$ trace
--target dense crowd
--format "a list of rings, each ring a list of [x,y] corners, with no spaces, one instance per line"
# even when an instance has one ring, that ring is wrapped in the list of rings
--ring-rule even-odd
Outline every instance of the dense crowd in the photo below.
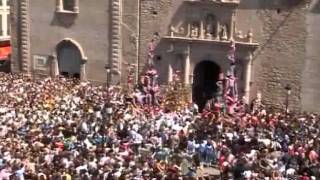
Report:
[[[64,78],[49,78],[42,80],[34,80],[22,75],[12,74],[0,74],[0,180],[16,179],[21,180],[28,179],[51,180],[73,180],[154,179],[265,179],[275,180],[296,179],[306,180],[320,179],[319,154],[320,149],[318,116],[313,114],[296,115],[274,112],[267,110],[262,106],[257,106],[252,110],[240,107],[245,105],[240,102],[235,113],[231,114],[208,110],[199,113],[196,105],[190,104],[179,111],[172,111],[162,106],[161,102],[149,103],[155,99],[146,97],[143,92],[138,90],[128,93],[116,87],[107,88]],[[215,168],[219,173],[212,173]]]

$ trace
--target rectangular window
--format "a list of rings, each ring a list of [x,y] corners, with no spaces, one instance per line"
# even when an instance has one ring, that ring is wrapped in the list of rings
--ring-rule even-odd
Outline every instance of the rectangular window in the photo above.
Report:
[[[3,6],[3,0],[0,0],[0,6]]]
[[[9,6],[10,6],[10,0],[6,0],[6,5]]]
[[[75,1],[76,0],[63,0],[63,10],[68,11],[74,11]]]

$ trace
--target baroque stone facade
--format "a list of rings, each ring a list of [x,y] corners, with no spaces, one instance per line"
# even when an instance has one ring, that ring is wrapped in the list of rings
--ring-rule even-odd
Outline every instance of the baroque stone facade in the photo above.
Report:
[[[12,14],[15,18],[12,25],[13,35],[12,43],[14,52],[12,56],[13,71],[27,73],[31,75],[55,75],[63,72],[59,68],[62,60],[70,59],[75,62],[76,57],[80,57],[79,72],[73,72],[84,80],[102,83],[107,80],[106,66],[111,67],[111,74],[112,84],[127,83],[128,66],[135,66],[136,80],[146,67],[146,63],[153,63],[160,73],[160,84],[166,84],[172,80],[173,71],[179,70],[185,83],[191,87],[195,86],[194,70],[202,62],[207,61],[217,65],[222,72],[227,73],[229,66],[227,56],[231,39],[236,42],[236,54],[240,94],[245,96],[248,102],[255,98],[255,94],[261,92],[266,103],[280,108],[284,107],[286,95],[285,85],[290,84],[293,88],[289,100],[290,109],[320,111],[317,103],[320,98],[320,83],[317,78],[320,74],[320,66],[318,60],[320,55],[314,46],[319,39],[316,35],[319,24],[316,20],[320,11],[318,0],[259,0],[255,1],[241,0],[119,0],[97,1],[75,1],[74,7],[66,8],[63,0],[13,0]]]

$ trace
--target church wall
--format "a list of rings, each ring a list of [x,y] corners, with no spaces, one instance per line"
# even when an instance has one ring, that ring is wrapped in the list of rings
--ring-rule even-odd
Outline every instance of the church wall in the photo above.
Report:
[[[320,30],[320,0],[313,0],[311,5],[309,7],[308,11],[306,15],[306,26],[308,34],[306,41],[306,51],[305,66],[303,70],[302,87],[301,96],[302,110],[307,111],[315,111],[319,112],[320,110],[319,104],[320,100],[320,90],[319,92],[320,84],[320,79],[319,81],[320,73],[320,52],[319,50],[320,38],[319,34]]]
[[[284,87],[289,83],[293,88],[289,103],[293,109],[301,109],[301,89],[302,73],[306,51],[305,45],[307,32],[305,26],[306,19],[304,15],[306,11],[306,5],[304,1],[292,0],[294,1],[282,0],[258,1],[242,0],[236,12],[236,27],[238,32],[240,29],[245,36],[251,27],[254,35],[254,41],[259,43],[260,47],[253,56],[253,72],[252,74],[250,99],[253,99],[257,92],[261,90],[266,104],[272,104],[280,108],[284,108],[286,93]],[[141,44],[146,45],[154,36],[154,32],[158,32],[160,36],[168,35],[169,27],[171,23],[179,23],[179,19],[186,18],[190,12],[188,8],[183,5],[182,0],[172,1],[167,0],[155,1],[143,1],[142,25]],[[141,51],[140,58],[146,59],[147,47],[141,47]],[[152,7],[158,11],[158,15],[151,15],[149,10]],[[161,42],[157,48],[162,49]],[[166,64],[169,61],[161,61]],[[167,66],[161,65],[161,69]],[[196,53],[200,54],[203,52],[199,51]]]
[[[31,0],[29,5],[30,9],[30,33],[31,55],[31,61],[34,54],[47,57],[55,53],[56,45],[65,38],[70,38],[78,42],[83,49],[84,53],[88,58],[86,66],[86,74],[88,80],[100,81],[104,82],[106,79],[105,65],[108,59],[109,41],[109,2],[107,1],[93,0],[96,2],[88,1],[79,1],[79,13],[77,14],[59,13],[55,12],[56,8],[56,0]]]
[[[165,64],[162,64],[167,62],[165,58],[166,54],[164,54],[166,47],[165,42],[160,41],[163,36],[167,35],[170,21],[173,16],[174,11],[171,10],[178,8],[183,0],[149,0],[147,1],[140,1],[141,3],[140,22],[141,20],[140,27],[141,31],[140,32],[140,43],[139,66],[139,73],[143,72],[146,66],[148,49],[147,45],[153,38],[158,45],[156,51],[156,56],[158,56],[158,60],[157,64],[162,67],[165,67]],[[165,70],[160,69],[161,72]]]
[[[251,100],[259,90],[261,92],[266,104],[271,104],[277,107],[281,108],[285,107],[286,92],[285,87],[288,83],[293,87],[289,100],[289,109],[301,109],[301,87],[302,73],[306,51],[305,47],[307,32],[305,26],[306,19],[304,15],[306,11],[306,5],[304,1],[288,1],[284,0],[280,1],[265,1],[253,2],[248,0],[244,0],[240,6],[238,12],[237,21],[237,25],[246,31],[248,28],[253,27],[254,39],[260,44],[260,48],[255,53],[253,59],[253,68],[251,92]]]
[[[122,3],[122,26],[121,24],[122,35],[121,40],[122,38],[122,58],[124,63],[122,65],[122,72],[121,77],[122,83],[126,84],[128,79],[128,77],[129,67],[132,66],[132,71],[134,72],[137,70],[138,52],[137,48],[139,48],[138,34],[139,20],[139,6],[138,1],[140,0],[123,0]],[[136,78],[138,77],[134,77],[134,79]]]
[[[320,55],[317,46],[319,39],[316,33],[319,31],[318,18],[319,13],[317,8],[307,9],[307,0],[260,0],[256,1],[250,0],[242,0],[236,11],[236,32],[241,31],[244,36],[252,27],[253,41],[260,44],[259,49],[254,53],[250,94],[250,99],[254,99],[256,92],[261,91],[265,104],[271,104],[283,108],[285,104],[286,92],[284,88],[289,83],[293,88],[290,97],[290,108],[316,111],[320,110],[317,106],[319,82],[317,79],[320,65],[317,60]],[[93,0],[89,1],[80,1],[80,13],[73,18],[66,14],[63,23],[55,12],[55,0],[29,0],[30,6],[30,33],[31,55],[39,55],[48,56],[54,53],[56,44],[64,38],[71,38],[79,42],[88,58],[87,71],[88,80],[105,81],[106,77],[104,66],[110,57],[109,49],[110,45],[110,1]],[[160,73],[160,83],[166,83],[168,78],[168,63],[179,57],[179,53],[183,52],[185,47],[177,45],[172,53],[171,44],[164,37],[170,35],[170,25],[176,25],[184,21],[180,19],[190,19],[206,11],[202,9],[201,13],[197,13],[196,7],[189,9],[182,0],[124,0],[122,6],[121,38],[122,60],[121,79],[124,84],[127,80],[128,64],[137,65],[135,70],[142,74],[146,64],[148,49],[147,45],[153,38],[157,43],[154,62]],[[227,49],[219,49],[193,44],[190,59],[191,63],[190,72],[199,60],[208,57],[225,63],[222,69],[228,69],[228,63],[226,59]],[[227,14],[228,10],[222,10],[218,8],[213,11],[226,22],[230,20],[231,16]],[[19,58],[19,52],[18,47],[19,39],[18,37],[12,42],[17,53],[13,53],[13,57]],[[238,54],[237,59],[244,62],[248,54]],[[319,7],[318,0],[314,0],[314,7]],[[244,71],[244,64],[240,64],[242,74]],[[138,2],[142,3],[139,10]],[[138,30],[140,26],[140,35]]]

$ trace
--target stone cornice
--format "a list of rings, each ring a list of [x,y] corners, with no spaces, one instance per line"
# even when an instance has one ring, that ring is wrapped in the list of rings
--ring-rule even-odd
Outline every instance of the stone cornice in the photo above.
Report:
[[[235,7],[239,5],[240,4],[240,0],[185,0],[185,3],[196,4],[210,5],[217,6],[231,6]]]
[[[172,42],[178,42],[193,43],[197,43],[215,45],[220,46],[229,47],[231,42],[230,41],[230,40],[225,41],[217,40],[192,38],[181,37],[177,37],[165,36],[164,39],[165,39]],[[238,46],[240,48],[245,48],[249,50],[250,51],[255,51],[259,46],[259,44],[258,43],[244,42],[239,41],[235,41],[237,47]]]

